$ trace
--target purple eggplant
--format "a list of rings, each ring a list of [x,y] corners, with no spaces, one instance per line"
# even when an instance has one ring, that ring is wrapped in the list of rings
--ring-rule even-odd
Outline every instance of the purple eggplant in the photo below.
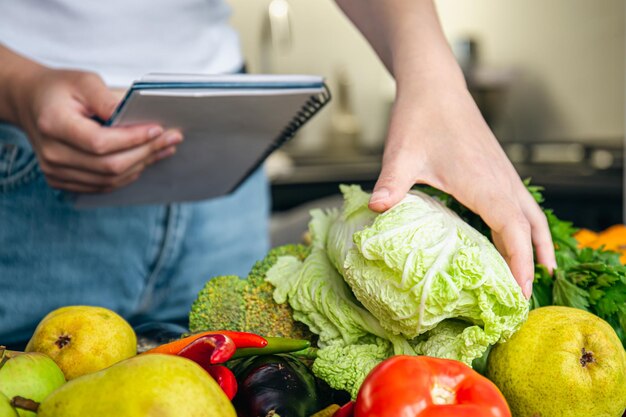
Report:
[[[299,360],[289,355],[273,355],[257,356],[241,360],[235,363],[232,368],[239,385],[238,391],[233,401],[239,417],[268,417],[276,415],[283,417],[308,417],[322,408],[318,396],[318,385],[315,377],[309,368]]]

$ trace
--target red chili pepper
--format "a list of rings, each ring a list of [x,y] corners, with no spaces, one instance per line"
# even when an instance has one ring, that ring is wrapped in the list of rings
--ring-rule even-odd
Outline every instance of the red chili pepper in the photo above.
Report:
[[[236,379],[232,371],[226,367],[222,365],[209,365],[211,366],[204,367],[222,389],[230,400],[232,400],[236,394],[238,387]]]
[[[458,361],[421,356],[396,356],[382,362],[372,370],[363,383],[357,397],[354,417],[397,417],[401,416],[422,417],[511,417],[511,413],[503,396],[493,383],[473,370],[468,366]]]
[[[146,353],[159,353],[176,355],[187,346],[194,341],[204,336],[220,334],[229,337],[234,343],[237,348],[261,348],[267,346],[267,340],[260,336],[252,333],[232,331],[220,330],[209,331],[196,334],[162,345],[147,351]]]
[[[193,341],[179,351],[177,355],[187,358],[201,365],[223,363],[232,357],[236,349],[235,343],[229,337],[222,334],[213,334],[203,336]]]
[[[332,417],[353,417],[354,415],[355,401],[351,401],[345,404],[334,413]]]
[[[217,333],[225,335],[231,338],[235,344],[237,349],[242,348],[261,348],[266,346],[268,342],[265,338],[256,334],[245,332],[222,330],[218,331],[210,331],[205,333],[213,334]]]

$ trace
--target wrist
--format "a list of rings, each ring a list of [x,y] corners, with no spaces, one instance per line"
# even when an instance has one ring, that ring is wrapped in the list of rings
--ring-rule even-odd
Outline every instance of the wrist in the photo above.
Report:
[[[0,119],[22,127],[21,120],[25,102],[28,101],[27,97],[32,95],[31,92],[36,80],[47,68],[19,54],[0,44]]]
[[[396,100],[399,101],[406,99],[414,101],[418,97],[431,97],[438,96],[442,98],[453,96],[457,97],[469,94],[466,81],[460,68],[456,67],[443,71],[426,69],[421,71],[417,71],[405,76],[396,78],[397,87]]]

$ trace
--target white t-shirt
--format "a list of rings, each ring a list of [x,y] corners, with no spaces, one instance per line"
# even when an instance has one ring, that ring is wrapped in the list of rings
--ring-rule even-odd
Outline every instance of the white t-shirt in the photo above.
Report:
[[[111,87],[126,87],[144,74],[150,72],[221,73],[237,71],[243,65],[238,36],[228,22],[231,10],[224,0],[0,0],[0,43],[17,52],[50,67],[80,69],[98,72]]]

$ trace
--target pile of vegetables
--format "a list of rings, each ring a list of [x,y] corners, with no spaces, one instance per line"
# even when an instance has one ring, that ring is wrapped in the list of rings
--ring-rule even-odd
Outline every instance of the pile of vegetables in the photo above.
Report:
[[[227,365],[239,380],[254,385],[252,391],[242,390],[234,400],[243,415],[261,415],[254,396],[247,394],[261,387],[267,398],[275,398],[282,391],[271,377],[277,370],[288,369],[296,374],[281,376],[299,383],[298,389],[284,398],[297,398],[296,392],[308,395],[297,400],[310,405],[308,413],[321,409],[320,385],[328,392],[346,392],[355,400],[368,374],[382,362],[397,355],[414,357],[420,355],[457,360],[480,370],[492,345],[504,342],[515,333],[526,320],[529,309],[550,305],[565,305],[589,311],[609,321],[626,347],[626,268],[620,263],[619,254],[599,248],[583,248],[574,237],[577,231],[570,223],[560,220],[549,210],[545,210],[555,244],[558,267],[552,277],[542,265],[536,265],[533,295],[530,301],[526,300],[504,260],[490,241],[490,231],[481,219],[448,195],[427,187],[411,193],[400,203],[381,215],[367,208],[370,195],[356,186],[341,186],[345,205],[340,209],[312,210],[309,228],[311,245],[287,245],[272,249],[265,258],[254,266],[247,277],[225,276],[209,280],[192,306],[189,318],[192,333],[217,329],[250,332],[269,337],[293,338],[310,342],[312,347],[291,354],[235,361]],[[287,400],[264,405],[264,411],[288,410],[287,415],[308,415]],[[311,379],[297,370],[303,359],[315,376]],[[542,202],[539,188],[528,186],[538,202]]]

